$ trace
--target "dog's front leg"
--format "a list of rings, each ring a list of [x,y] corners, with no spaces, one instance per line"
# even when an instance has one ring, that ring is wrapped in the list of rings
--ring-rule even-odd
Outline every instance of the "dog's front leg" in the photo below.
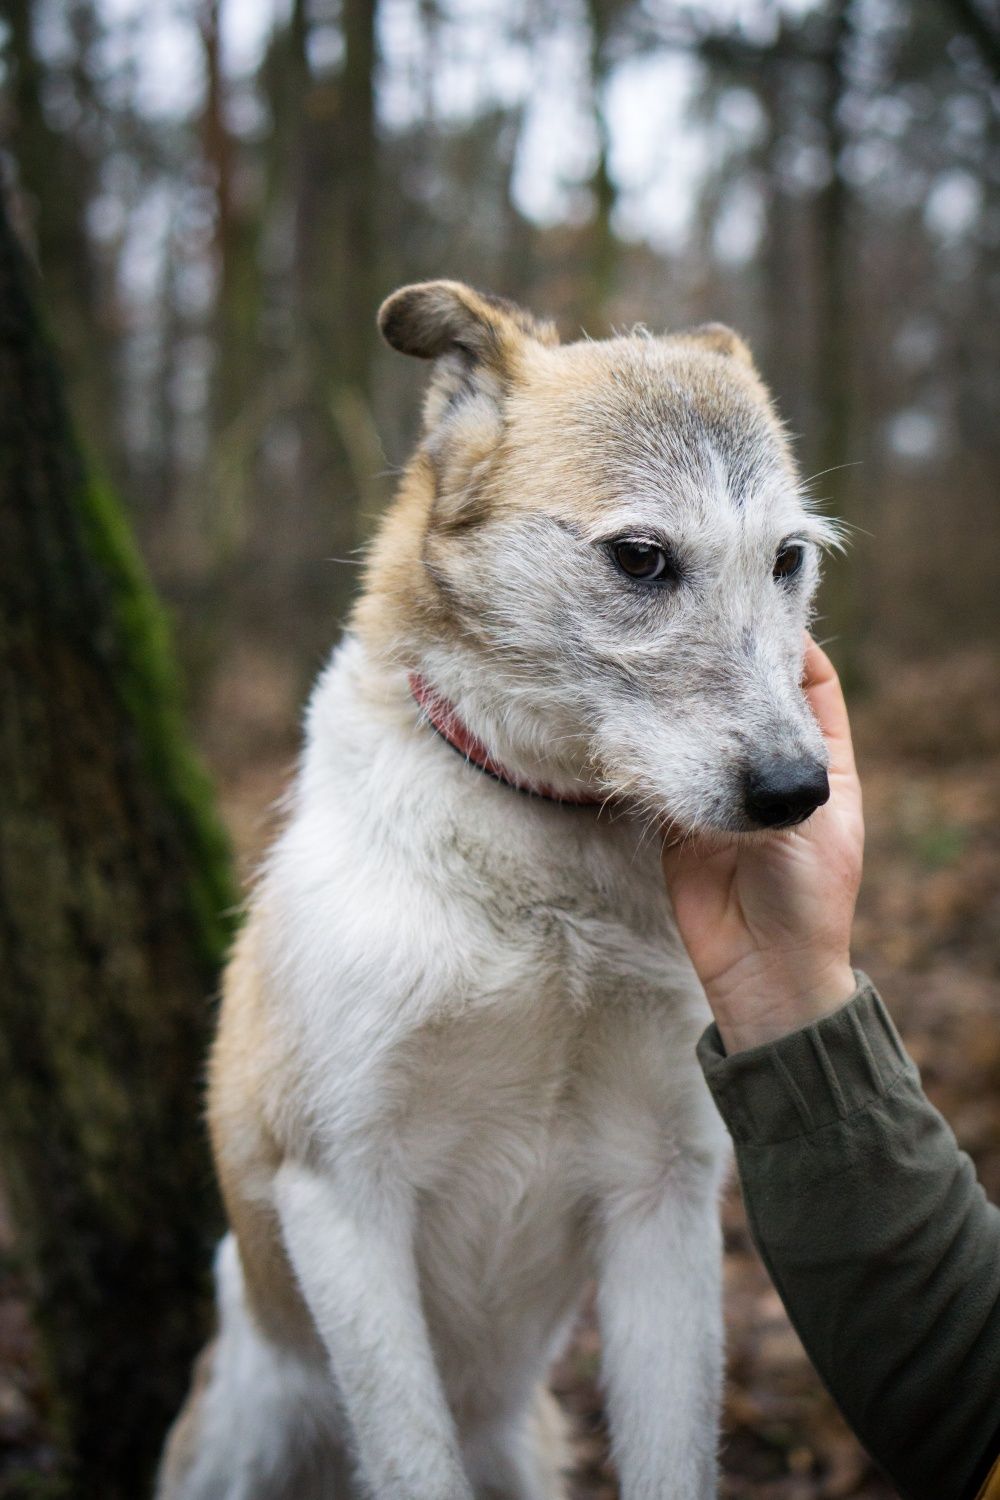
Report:
[[[281,1166],[275,1182],[276,1200],[288,1251],[306,1300],[325,1345],[351,1426],[362,1475],[376,1500],[473,1500],[461,1460],[453,1421],[442,1390],[423,1317],[412,1245],[412,1217],[406,1195],[369,1180],[345,1183],[296,1163]]]
[[[715,1170],[694,1173],[650,1196],[646,1192],[619,1195],[604,1204],[598,1244],[598,1306],[602,1337],[603,1365],[612,1440],[624,1500],[709,1500],[717,1494],[717,1428],[722,1369],[721,1293],[721,1253]]]

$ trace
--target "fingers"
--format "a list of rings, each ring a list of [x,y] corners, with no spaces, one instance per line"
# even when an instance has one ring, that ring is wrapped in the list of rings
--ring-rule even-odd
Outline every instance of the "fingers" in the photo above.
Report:
[[[819,645],[807,634],[804,664],[803,688],[827,743],[833,773],[856,774],[850,726],[846,705],[838,676],[831,660]]]

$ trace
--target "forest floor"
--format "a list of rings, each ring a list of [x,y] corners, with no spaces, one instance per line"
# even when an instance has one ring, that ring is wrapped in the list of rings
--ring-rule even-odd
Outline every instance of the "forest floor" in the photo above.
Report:
[[[989,656],[970,651],[934,665],[879,673],[879,686],[852,709],[869,828],[866,869],[855,934],[855,960],[879,985],[922,1072],[926,1087],[972,1156],[989,1195],[1000,1201],[1000,669]],[[810,1366],[754,1251],[735,1184],[724,1204],[727,1359],[722,1496],[737,1500],[886,1500],[895,1493],[878,1475],[844,1425]],[[294,760],[296,711],[281,665],[261,658],[233,662],[219,682],[201,725],[202,746],[218,780],[222,806],[245,877],[275,821],[271,810]],[[11,1232],[0,1207],[0,1500],[7,1474],[45,1463],[42,1384],[35,1361]],[[598,1382],[599,1336],[593,1316],[586,1314],[553,1382],[577,1429],[574,1500],[615,1500],[617,1490],[607,1454]]]

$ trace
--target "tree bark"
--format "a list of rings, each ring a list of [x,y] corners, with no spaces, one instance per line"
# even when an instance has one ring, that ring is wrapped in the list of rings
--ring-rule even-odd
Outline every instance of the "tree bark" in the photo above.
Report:
[[[995,14],[991,16],[985,14],[977,7],[976,0],[947,0],[947,7],[957,27],[973,40],[983,61],[990,71],[994,79],[1000,78],[1000,21]]]
[[[617,191],[610,167],[611,138],[607,112],[607,95],[611,70],[609,51],[611,34],[620,7],[617,0],[587,0],[587,18],[589,27],[591,104],[597,147],[595,164],[590,183],[593,207],[589,253],[589,282],[586,306],[589,332],[597,337],[604,334],[608,307],[616,291],[618,264],[618,244],[614,230],[613,218],[617,200]]]
[[[342,17],[345,51],[342,79],[342,147],[345,262],[341,268],[342,301],[342,381],[364,402],[371,403],[371,328],[379,298],[377,276],[378,147],[375,96],[375,80],[377,61],[376,0],[343,0]]]
[[[815,199],[816,298],[817,302],[814,386],[818,420],[816,487],[830,513],[850,524],[855,523],[855,486],[853,466],[855,455],[853,295],[849,260],[851,192],[842,168],[846,137],[841,110],[847,87],[847,51],[851,33],[853,0],[834,0],[829,13],[829,35],[819,60],[821,85],[818,112],[829,160],[829,179]],[[862,591],[858,563],[833,569],[822,594],[823,623],[838,642],[838,667],[844,680],[855,686],[861,671],[857,648],[861,638]]]
[[[73,439],[55,366],[34,308],[30,274],[0,204],[0,893],[0,1144],[2,1168],[34,1298],[66,1482],[78,1500],[137,1500],[147,1489],[164,1430],[180,1399],[207,1321],[206,1272],[217,1218],[210,1166],[201,1125],[200,1076],[210,1008],[232,905],[223,840],[208,809],[206,788],[185,747],[161,619],[136,559],[122,518],[109,496],[87,483]]]
[[[54,79],[37,46],[40,6],[37,0],[7,0],[2,12],[8,31],[4,55],[8,106],[4,122],[34,254],[45,280],[47,304],[56,320],[54,327],[72,405],[82,422],[89,447],[98,454],[103,468],[112,473],[119,443],[115,423],[117,382],[113,344],[98,262],[86,224],[88,208],[97,194],[97,169],[92,146],[93,132],[58,128],[48,122],[43,100]],[[74,96],[93,106],[89,46],[81,44],[74,60]],[[74,26],[92,45],[97,23],[90,5],[77,5],[72,16]]]

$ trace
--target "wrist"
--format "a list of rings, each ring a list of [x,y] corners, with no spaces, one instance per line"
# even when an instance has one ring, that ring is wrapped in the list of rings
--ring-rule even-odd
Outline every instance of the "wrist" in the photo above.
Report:
[[[776,956],[741,965],[705,985],[706,994],[727,1053],[743,1051],[775,1041],[838,1010],[852,997],[858,985],[847,954],[827,961],[808,962]]]

